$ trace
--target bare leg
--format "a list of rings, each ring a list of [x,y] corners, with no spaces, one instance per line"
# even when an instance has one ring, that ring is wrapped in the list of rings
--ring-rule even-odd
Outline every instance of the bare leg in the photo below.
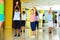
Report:
[[[35,38],[36,36],[36,31],[32,31],[32,38]]]
[[[17,33],[20,34],[20,29],[17,29]]]
[[[0,29],[2,29],[3,23],[4,22],[0,22]]]
[[[49,27],[49,33],[53,32],[52,31],[52,27]]]
[[[15,33],[14,36],[17,36],[17,29],[14,29]]]
[[[23,31],[25,32],[25,27],[23,27]]]
[[[34,31],[32,31],[32,35],[34,35]]]
[[[17,29],[13,29],[15,30],[15,34],[17,34]]]
[[[59,22],[59,26],[60,28],[60,24]]]
[[[25,27],[23,26],[21,27],[22,31],[25,31]]]
[[[32,35],[36,36],[36,31],[34,31],[33,30]]]
[[[20,27],[19,31],[21,32],[22,29]]]
[[[21,30],[23,33],[23,27],[22,25]]]
[[[17,29],[18,36],[17,34],[18,38],[20,35],[20,29]]]

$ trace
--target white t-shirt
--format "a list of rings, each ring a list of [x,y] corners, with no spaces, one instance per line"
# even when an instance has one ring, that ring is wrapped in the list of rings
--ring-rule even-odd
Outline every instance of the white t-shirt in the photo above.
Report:
[[[39,15],[39,19],[43,19],[43,14],[41,12]]]
[[[18,11],[19,12],[14,12],[14,16],[13,20],[20,20],[20,12]]]
[[[21,20],[26,20],[26,14],[22,14],[22,16]]]

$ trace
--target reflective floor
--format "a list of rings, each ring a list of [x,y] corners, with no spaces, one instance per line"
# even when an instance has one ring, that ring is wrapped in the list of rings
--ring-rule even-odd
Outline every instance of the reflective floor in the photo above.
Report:
[[[47,27],[46,29],[42,30],[44,29],[39,29],[38,33],[36,37],[37,38],[31,38],[31,35],[29,38],[29,35],[27,39],[27,37],[24,39],[28,40],[31,39],[29,40],[34,40],[32,39],[37,40],[60,40],[59,38],[60,36],[60,29],[53,29],[52,33],[50,35]]]
[[[51,35],[50,33],[49,35],[49,30],[46,26],[46,28],[43,28],[36,31],[37,33],[36,37],[35,38],[31,38],[32,34],[31,36],[31,29],[26,28],[25,33],[24,32],[20,33],[20,37],[14,37],[14,31],[11,30],[13,29],[6,28],[8,29],[4,29],[4,34],[3,32],[3,28],[1,31],[0,29],[0,40],[56,40],[60,40],[60,28],[55,28],[57,27],[53,28]],[[3,35],[4,35],[4,36],[3,37]],[[3,39],[3,38],[4,38],[5,39]]]
[[[36,38],[31,38],[31,33],[29,33],[30,29],[26,29],[25,33],[21,33],[20,37],[14,37],[14,32],[11,36],[11,33],[10,36],[8,32],[5,37],[6,39],[5,40],[7,39],[8,40],[9,37],[9,40],[60,40],[60,29],[58,28],[54,28],[51,34],[49,34],[48,28],[44,28],[46,29],[39,29],[37,34]],[[3,40],[3,35],[2,37],[3,33],[0,37],[1,40]],[[29,30],[29,31],[28,32],[28,30]],[[7,36],[8,36],[8,37],[7,38]]]

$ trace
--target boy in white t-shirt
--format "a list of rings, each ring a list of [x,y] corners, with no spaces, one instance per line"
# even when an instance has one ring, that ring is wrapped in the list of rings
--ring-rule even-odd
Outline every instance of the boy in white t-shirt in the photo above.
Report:
[[[21,28],[23,32],[25,32],[25,28],[26,20],[26,13],[27,12],[23,11],[21,17]]]
[[[14,24],[13,23],[15,31],[15,35],[13,36],[18,36],[19,38],[20,34],[20,12],[18,7],[17,6],[14,12],[14,16],[13,20]]]

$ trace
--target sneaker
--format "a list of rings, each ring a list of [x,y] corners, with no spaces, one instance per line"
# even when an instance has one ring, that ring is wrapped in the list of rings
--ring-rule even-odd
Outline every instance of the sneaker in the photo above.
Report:
[[[32,37],[31,35],[31,38],[35,38],[34,34]]]
[[[20,34],[18,34],[17,37],[20,37]]]

